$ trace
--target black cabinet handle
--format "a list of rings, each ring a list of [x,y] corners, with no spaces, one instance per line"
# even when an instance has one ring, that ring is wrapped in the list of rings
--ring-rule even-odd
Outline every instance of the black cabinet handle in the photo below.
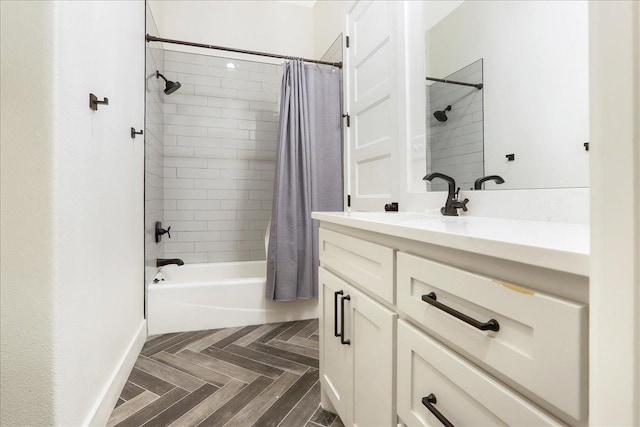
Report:
[[[432,393],[427,396],[422,398],[422,404],[441,422],[443,426],[448,427],[454,427],[454,425],[433,405],[437,403],[436,396]]]
[[[337,303],[338,297],[339,295],[343,295],[343,291],[341,290],[339,291],[334,292],[334,337],[338,337],[342,335],[342,332],[338,332],[338,313],[337,309],[338,301]]]
[[[427,303],[455,317],[476,328],[484,331],[486,330],[499,331],[499,324],[497,320],[491,319],[485,323],[483,323],[468,316],[456,310],[441,303],[436,300],[436,293],[431,292],[426,295],[422,295],[422,300]]]
[[[345,300],[350,300],[350,297],[351,296],[347,295],[341,298],[341,321],[340,319],[341,326],[341,333],[340,338],[341,344],[348,345],[350,345],[350,340],[345,340],[344,337],[344,320],[345,316],[344,311],[344,304]]]

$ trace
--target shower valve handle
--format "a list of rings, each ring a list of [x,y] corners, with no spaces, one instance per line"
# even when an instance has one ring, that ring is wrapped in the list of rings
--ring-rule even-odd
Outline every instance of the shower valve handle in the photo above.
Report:
[[[161,235],[167,234],[168,238],[171,238],[170,232],[171,226],[170,226],[166,229],[162,229],[161,227],[158,231],[158,234]]]

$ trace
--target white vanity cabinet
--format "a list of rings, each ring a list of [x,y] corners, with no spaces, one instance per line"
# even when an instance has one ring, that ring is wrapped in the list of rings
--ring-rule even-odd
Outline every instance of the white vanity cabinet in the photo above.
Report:
[[[314,218],[321,220],[319,288],[321,309],[320,370],[324,408],[335,409],[347,426],[474,426],[478,425],[581,426],[588,425],[588,254],[579,245],[588,231],[564,226],[489,220],[485,224],[512,228],[513,233],[502,233],[502,240],[489,240],[481,218],[428,218],[415,222],[412,214],[337,214],[314,213]],[[525,246],[522,239],[533,226],[535,245]],[[544,237],[560,233],[564,236],[544,248]]]

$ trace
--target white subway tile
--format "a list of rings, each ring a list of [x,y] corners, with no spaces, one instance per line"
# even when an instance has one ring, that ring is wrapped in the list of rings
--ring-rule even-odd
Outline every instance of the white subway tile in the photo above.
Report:
[[[234,129],[237,127],[237,119],[232,119],[213,117],[200,117],[195,117],[194,121],[196,126],[211,127],[217,128]]]
[[[176,176],[176,168],[174,167],[170,168],[168,167],[164,167],[163,170],[163,176],[166,178],[175,178]]]
[[[208,262],[218,262],[241,261],[247,261],[251,260],[251,253],[247,251],[235,251],[231,252],[208,252]]]
[[[164,69],[165,73],[171,72],[184,73],[194,74],[201,75],[208,75],[208,67],[204,65],[188,63],[184,62],[179,62],[169,61],[165,60],[164,65]]]
[[[281,75],[271,72],[266,73],[256,72],[250,72],[250,80],[260,82],[275,83],[279,83],[282,79]]]
[[[241,150],[237,150],[237,159],[256,160],[275,161],[276,156],[274,151],[263,151]]]
[[[194,246],[193,242],[178,242],[168,241],[164,240],[164,248],[165,252],[193,252]]]
[[[164,60],[167,61],[186,63],[192,64],[196,63],[195,58],[196,55],[192,53],[181,52],[168,50],[164,50]]]
[[[208,221],[208,229],[216,231],[240,231],[249,229],[249,222],[240,220],[233,220],[221,221],[218,220],[214,221]]]
[[[165,147],[164,152],[165,157],[194,157],[194,150],[192,147],[188,147],[168,146],[170,147]]]
[[[248,193],[243,190],[233,190],[215,189],[205,190],[208,191],[208,198],[215,200],[229,200],[248,199]]]
[[[190,232],[177,232],[178,240],[181,242],[192,242],[213,241],[217,241],[221,240],[221,236],[222,232],[216,231],[192,231]]]
[[[164,102],[167,104],[197,105],[202,106],[207,106],[208,101],[206,96],[191,95],[185,94],[180,94],[179,92],[175,92],[165,98]]]
[[[207,132],[207,136],[212,138],[231,139],[249,139],[249,132],[251,131],[246,130],[232,129],[218,128],[214,128],[210,127],[208,128],[196,128],[199,129],[205,129]]]
[[[188,221],[194,219],[194,213],[195,212],[191,211],[168,210],[164,212],[164,219],[167,221],[177,220],[182,221]]]
[[[251,107],[249,101],[241,100],[220,98],[212,96],[208,98],[208,107],[218,107],[226,109],[232,109],[247,110]],[[235,91],[234,94],[235,97]]]
[[[217,169],[199,169],[181,168],[177,168],[177,178],[191,178],[212,179],[216,179],[221,177],[221,171]]]
[[[233,69],[226,67],[226,63],[224,67],[220,67],[212,66],[214,67],[209,67],[208,72],[210,76],[214,76],[224,78],[240,80],[245,80],[249,79],[249,71],[244,71],[237,69]]]
[[[240,211],[249,210],[262,210],[262,202],[255,200],[224,200],[218,201],[220,204],[220,209],[225,210],[236,210]]]
[[[221,234],[221,239],[225,241],[230,240],[240,241],[255,240],[264,239],[264,234],[259,231],[248,231],[224,231],[220,232]]]
[[[221,170],[221,179],[236,179],[240,180],[249,179],[253,180],[256,179],[261,179],[261,172],[256,170],[244,170],[231,169],[227,170]]]
[[[216,107],[210,107],[187,105],[177,105],[177,111],[172,114],[178,114],[192,116],[217,117],[221,116],[221,109]]]
[[[195,242],[195,252],[211,252],[234,251],[237,249],[237,241],[216,241],[214,242]]]
[[[248,111],[248,105],[247,109],[243,110],[239,109],[221,108],[221,117],[238,119],[254,121],[261,119],[261,115],[262,113],[254,111]]]
[[[247,91],[261,91],[261,83],[257,82],[244,80],[226,79],[222,79],[220,83],[220,87],[226,88],[239,89]]]
[[[194,181],[195,180],[191,179],[164,178],[164,189],[189,189],[194,188]]]
[[[249,169],[249,161],[245,160],[220,159],[210,159],[203,161],[208,161],[208,167],[216,169],[232,169],[236,170],[241,169]]]
[[[177,200],[177,206],[174,204],[172,209],[187,210],[215,210],[221,208],[221,200]],[[176,201],[172,202],[176,203]]]
[[[210,179],[196,179],[194,184],[195,188],[212,189],[216,189],[235,190],[237,187],[237,180]]]
[[[237,241],[237,249],[240,250],[258,250],[262,247],[263,249],[265,244],[264,240],[251,240],[249,241]]]
[[[275,169],[275,161],[255,160],[250,160],[249,163],[249,169],[253,170],[257,170],[264,171],[262,170],[270,171],[274,171]]]
[[[195,156],[199,158],[229,159],[236,159],[236,150],[223,149],[215,148],[195,148]]]
[[[171,233],[175,232],[202,231],[208,231],[208,225],[207,221],[182,221],[174,220],[172,221],[166,221],[165,226],[171,226]]]
[[[221,79],[220,78],[207,75],[200,75],[179,73],[175,79],[186,85],[193,85],[195,92],[195,86],[209,86],[220,87],[221,83]],[[179,89],[182,90],[182,88]]]
[[[250,110],[258,111],[271,112],[277,112],[278,110],[278,104],[275,102],[252,101],[251,101],[250,102]]]
[[[207,190],[201,189],[175,189],[165,188],[164,192],[165,198],[169,199],[182,200],[190,200],[207,199]],[[257,197],[254,199],[258,199]]]
[[[203,96],[212,97],[235,98],[237,97],[237,90],[233,89],[217,87],[212,86],[196,85],[194,90],[196,95]]]
[[[203,137],[179,136],[177,136],[177,146],[195,147],[199,147],[214,148],[220,147],[220,140],[213,138]]]
[[[165,125],[165,134],[168,135],[194,136],[207,136],[207,128],[197,127],[193,126],[171,125]]]
[[[195,211],[194,214],[196,220],[231,220],[236,218],[236,210],[212,210],[210,211],[204,210],[202,211]]]
[[[188,158],[172,157],[166,157],[164,161],[164,167],[191,168],[207,168],[207,160],[205,159]]]

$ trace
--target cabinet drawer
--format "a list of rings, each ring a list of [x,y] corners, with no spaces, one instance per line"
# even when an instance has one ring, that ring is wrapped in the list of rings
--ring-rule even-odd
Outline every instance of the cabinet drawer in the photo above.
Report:
[[[491,426],[502,425],[557,426],[562,424],[504,386],[437,342],[404,321],[398,321],[398,414],[408,427],[417,426],[439,426],[443,425],[423,403],[423,398],[433,394],[436,402],[431,405],[455,426]]]
[[[408,254],[398,253],[398,308],[425,329],[471,360],[517,388],[536,396],[559,410],[563,419],[585,420],[587,410],[587,309],[585,305],[549,296]],[[492,320],[498,323],[499,331],[481,330],[468,324],[452,313],[446,312],[446,306],[483,323]],[[435,293],[437,303],[445,305],[445,309],[423,301],[423,296]]]
[[[364,289],[393,304],[395,291],[394,284],[394,250],[390,248],[322,228],[319,231],[320,248],[319,257],[323,266],[335,272]]]

